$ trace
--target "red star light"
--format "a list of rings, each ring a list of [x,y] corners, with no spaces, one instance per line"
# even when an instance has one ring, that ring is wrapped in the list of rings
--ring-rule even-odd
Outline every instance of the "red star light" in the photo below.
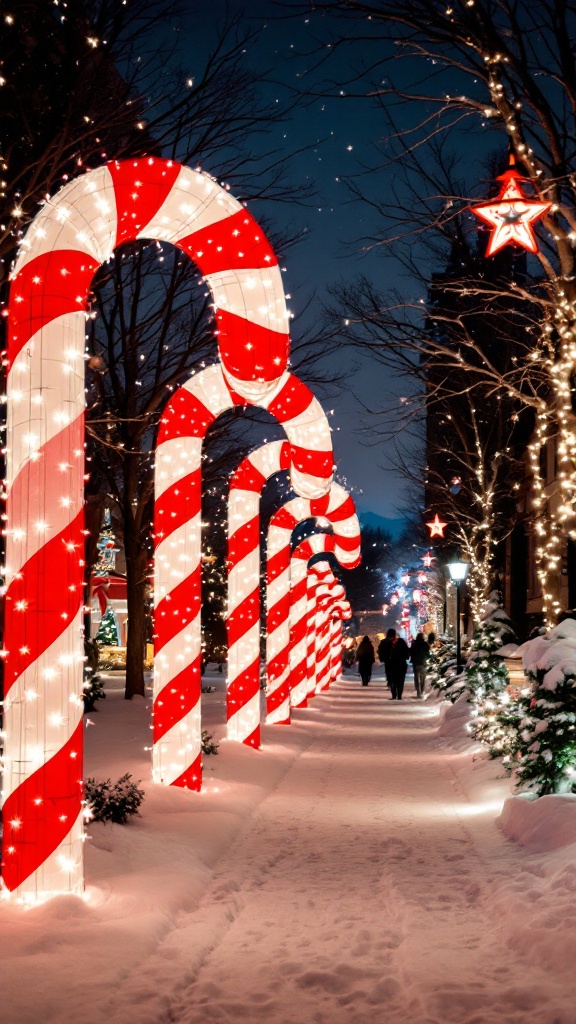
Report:
[[[432,564],[432,557],[433,557],[429,551],[425,553],[425,554],[422,558],[423,563],[426,568],[430,568]]]
[[[475,215],[493,228],[486,251],[486,257],[494,255],[498,251],[509,244],[516,245],[533,253],[538,252],[538,246],[532,225],[549,211],[552,203],[530,199],[525,197],[519,184],[519,176],[510,169],[498,179],[503,181],[501,191],[496,201],[470,208]]]
[[[444,530],[448,524],[440,519],[437,512],[433,520],[425,524],[430,531],[430,538],[437,536],[443,538],[444,536]]]

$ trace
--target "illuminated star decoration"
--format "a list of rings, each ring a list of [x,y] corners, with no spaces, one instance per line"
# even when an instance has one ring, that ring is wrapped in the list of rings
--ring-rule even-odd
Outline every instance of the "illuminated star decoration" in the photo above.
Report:
[[[428,550],[423,557],[422,555],[422,560],[426,568],[430,568],[432,564],[432,556],[431,554]]]
[[[503,182],[500,194],[495,201],[470,208],[475,215],[493,228],[486,251],[486,257],[491,256],[507,245],[513,244],[535,254],[539,249],[532,224],[546,214],[551,207],[551,203],[526,198],[519,185],[520,177],[513,168],[513,158],[511,158],[511,167],[497,179]]]
[[[440,519],[438,514],[436,513],[433,520],[425,524],[430,531],[430,537],[438,536],[439,537],[444,538],[444,530],[448,524]]]

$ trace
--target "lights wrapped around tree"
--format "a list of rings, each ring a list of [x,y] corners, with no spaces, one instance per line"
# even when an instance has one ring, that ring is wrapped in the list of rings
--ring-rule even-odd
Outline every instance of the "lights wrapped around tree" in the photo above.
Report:
[[[208,175],[153,157],[104,166],[77,178],[46,203],[28,230],[15,266],[10,293],[8,397],[6,663],[3,886],[30,901],[59,892],[82,892],[82,673],[84,406],[84,337],[88,295],[93,274],[119,244],[143,238],[168,242],[188,253],[200,269],[213,294],[220,362],[192,378],[172,399],[163,416],[159,434],[155,525],[157,552],[155,575],[158,655],[155,676],[155,777],[165,783],[199,787],[200,573],[200,466],[202,439],[217,415],[236,405],[259,404],[283,424],[291,446],[291,478],[296,492],[311,500],[321,497],[330,485],[333,460],[329,426],[320,405],[305,386],[286,370],[289,343],[288,320],[279,267],[265,236],[246,209]],[[29,524],[29,507],[37,509],[37,521]]]
[[[352,568],[360,562],[360,529],[353,500],[339,484],[332,484],[329,494],[319,501],[307,501],[299,497],[288,502],[272,517],[269,527],[267,550],[267,723],[272,724],[290,724],[289,660],[290,640],[290,566],[292,533],[299,523],[319,516],[327,519],[333,527],[334,552],[339,562]]]

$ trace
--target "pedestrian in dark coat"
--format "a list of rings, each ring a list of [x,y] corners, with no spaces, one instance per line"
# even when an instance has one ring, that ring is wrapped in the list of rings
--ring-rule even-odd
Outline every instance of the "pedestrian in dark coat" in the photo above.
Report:
[[[365,636],[357,648],[357,658],[359,671],[362,681],[362,685],[367,686],[371,678],[372,669],[375,659],[374,648],[368,636]]]
[[[378,652],[380,659],[384,664],[387,681],[392,693],[392,699],[401,700],[410,652],[408,646],[404,640],[398,636],[395,629],[389,629],[386,637],[379,645]]]
[[[426,641],[422,632],[418,632],[410,647],[410,659],[413,666],[416,694],[418,698],[422,698],[425,690],[426,666],[430,651],[429,645]]]

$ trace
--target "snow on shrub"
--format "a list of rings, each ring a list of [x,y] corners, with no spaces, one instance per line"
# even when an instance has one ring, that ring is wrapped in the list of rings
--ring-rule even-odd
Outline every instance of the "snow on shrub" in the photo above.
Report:
[[[566,619],[543,636],[539,636],[523,646],[523,667],[533,687],[524,715],[519,724],[517,780],[519,787],[531,790],[538,795],[576,791],[576,619]]]
[[[131,774],[126,774],[113,784],[110,779],[98,782],[93,778],[88,778],[85,783],[84,792],[86,804],[92,820],[125,824],[130,816],[140,813],[138,809],[145,795],[143,790],[138,789],[138,784],[131,781]]]

